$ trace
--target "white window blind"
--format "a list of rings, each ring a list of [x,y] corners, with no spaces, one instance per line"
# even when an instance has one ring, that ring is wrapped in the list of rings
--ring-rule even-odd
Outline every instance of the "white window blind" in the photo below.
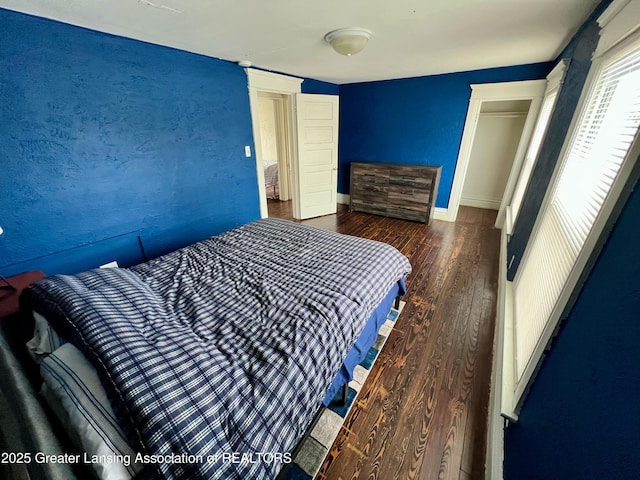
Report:
[[[558,305],[558,301],[598,217],[637,133],[640,122],[640,41],[625,49],[604,57],[569,145],[559,164],[559,169],[551,186],[514,282],[514,325],[516,366],[516,383],[527,382],[545,346],[541,344],[544,332],[548,330],[553,317],[558,317],[564,305]]]
[[[545,94],[541,108],[538,116],[536,122],[519,177],[514,190],[510,207],[512,223],[514,223],[518,215],[525,191],[539,151],[554,106],[557,95],[557,89],[556,91]]]
[[[552,114],[559,91],[563,81],[567,63],[564,60],[559,63],[547,77],[547,84],[543,100],[524,159],[523,163],[508,209],[508,218],[510,219],[507,224],[508,233],[511,233],[519,212],[530,177],[534,167]]]

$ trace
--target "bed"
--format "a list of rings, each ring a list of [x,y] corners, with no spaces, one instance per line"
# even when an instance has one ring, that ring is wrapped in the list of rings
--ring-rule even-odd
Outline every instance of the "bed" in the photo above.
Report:
[[[267,198],[279,199],[279,186],[278,167],[278,163],[273,163],[265,166],[264,170],[265,182],[265,189],[267,193]]]
[[[35,313],[48,333],[49,324],[61,339],[52,352],[43,352],[43,376],[53,377],[67,371],[74,354],[90,366],[77,369],[95,370],[95,379],[90,381],[103,388],[123,439],[142,460],[130,474],[143,478],[196,479],[275,478],[310,425],[322,402],[327,403],[350,377],[355,363],[367,349],[396,296],[404,293],[404,280],[411,268],[407,259],[390,245],[326,231],[283,220],[265,218],[129,269],[94,270],[73,276],[53,276],[36,283],[22,293],[21,308]],[[98,401],[93,408],[105,409]]]

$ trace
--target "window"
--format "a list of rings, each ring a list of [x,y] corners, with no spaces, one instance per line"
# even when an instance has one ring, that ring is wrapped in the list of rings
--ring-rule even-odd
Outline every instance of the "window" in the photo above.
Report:
[[[554,331],[571,294],[622,187],[637,153],[630,157],[629,152],[637,139],[640,122],[640,38],[605,53],[593,66],[591,76],[592,80],[569,142],[565,145],[520,266],[513,283],[513,295],[515,366],[514,405],[518,402],[526,388]]]
[[[506,222],[507,233],[511,234],[519,212],[525,192],[547,129],[564,76],[566,69],[567,61],[563,60],[557,65],[547,77],[547,84],[542,103],[525,156],[521,170],[512,196],[510,205],[507,209],[507,224]]]

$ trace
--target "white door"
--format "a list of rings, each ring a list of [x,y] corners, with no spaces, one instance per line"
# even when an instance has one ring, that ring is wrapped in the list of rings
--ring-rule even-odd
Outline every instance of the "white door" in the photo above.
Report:
[[[295,188],[299,202],[294,202],[294,217],[298,219],[305,219],[335,213],[337,209],[337,177],[338,155],[338,97],[330,95],[306,94],[296,94],[297,145],[298,149],[297,163],[293,168]]]

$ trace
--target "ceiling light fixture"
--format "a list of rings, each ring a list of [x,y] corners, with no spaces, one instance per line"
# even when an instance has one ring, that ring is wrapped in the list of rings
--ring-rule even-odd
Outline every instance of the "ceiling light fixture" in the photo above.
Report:
[[[325,41],[329,43],[337,53],[348,56],[354,55],[364,49],[372,34],[370,30],[358,27],[349,27],[331,31],[324,36]]]

